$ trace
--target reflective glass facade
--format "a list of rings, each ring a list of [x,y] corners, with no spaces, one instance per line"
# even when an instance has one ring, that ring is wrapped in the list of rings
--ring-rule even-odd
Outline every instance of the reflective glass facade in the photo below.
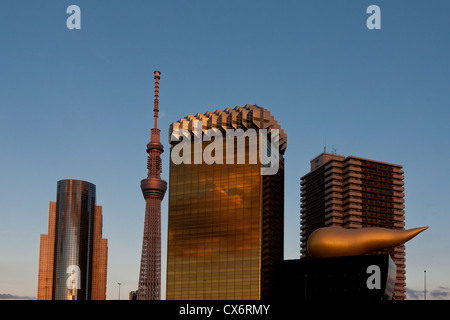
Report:
[[[251,164],[237,164],[236,158],[233,164],[206,164],[180,164],[170,163],[167,271],[166,300],[257,300],[266,296],[270,285],[270,278],[275,262],[283,260],[284,212],[284,165],[283,155],[280,155],[280,169],[276,175],[261,176],[261,163]],[[202,142],[202,152],[210,142]],[[248,155],[249,146],[247,142],[245,147]],[[193,147],[192,158],[196,156]],[[224,142],[224,160],[226,147]]]
[[[77,180],[60,180],[57,186],[57,202],[50,202],[49,227],[49,235],[41,235],[41,241],[39,269],[38,299],[47,300],[51,299],[58,300],[81,300],[106,299],[107,240],[101,238],[102,228],[102,214],[101,207],[95,205],[95,185],[88,182]]]
[[[74,180],[64,180],[58,182],[57,199],[56,231],[55,254],[55,276],[54,291],[56,300],[88,300],[90,283],[91,279],[90,275],[91,263],[95,202],[95,185],[87,182]],[[78,284],[79,289],[69,289],[67,281],[74,281],[72,287],[76,288]],[[73,266],[73,276],[70,280],[70,275],[68,272],[70,266]]]

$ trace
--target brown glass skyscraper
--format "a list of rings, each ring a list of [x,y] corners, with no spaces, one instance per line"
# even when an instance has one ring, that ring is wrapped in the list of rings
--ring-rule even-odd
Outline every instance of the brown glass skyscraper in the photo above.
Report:
[[[395,229],[404,229],[404,187],[402,166],[350,156],[346,157],[339,155],[327,153],[322,153],[311,161],[311,171],[301,178],[301,258],[308,257],[306,244],[309,236],[316,229],[327,226],[337,226],[348,228],[381,227]],[[405,246],[401,245],[381,252],[390,254],[397,267],[397,274],[394,295],[394,299],[405,299]]]
[[[148,171],[147,178],[141,181],[141,188],[146,204],[141,261],[137,297],[138,300],[160,300],[161,284],[161,202],[165,194],[167,186],[165,181],[161,179],[161,155],[163,151],[163,147],[160,141],[160,131],[157,127],[157,123],[159,108],[159,87],[160,71],[154,71],[155,87],[154,112],[154,126],[151,130],[151,137],[150,141],[147,145],[148,161],[147,165]]]
[[[106,300],[107,259],[107,239],[102,239],[102,207],[96,205],[96,189],[94,184],[78,180],[60,180],[57,185],[57,202],[50,202],[48,234],[42,234],[40,241],[39,273],[38,278],[38,300]]]
[[[170,162],[167,272],[166,299],[171,300],[187,299],[192,300],[259,299],[266,296],[271,279],[271,273],[276,262],[283,260],[284,214],[284,160],[283,155],[286,148],[286,135],[274,119],[266,109],[251,105],[190,116],[173,123],[170,129],[171,134],[179,128],[184,128],[193,134],[196,121],[200,122],[200,136],[204,137],[206,130],[215,129],[225,136],[226,131],[242,129],[244,131],[266,129],[270,134],[273,129],[279,130],[279,167],[277,173],[272,175],[261,175],[262,162],[250,163],[248,156],[245,163],[238,163],[236,153],[230,154],[234,159],[234,164],[227,164],[224,143],[223,164],[194,163],[195,158],[208,150],[210,142],[202,141],[198,149],[193,145],[192,160],[191,164]],[[260,140],[255,144],[251,144],[249,140],[244,140],[246,155],[260,146]],[[177,145],[178,141],[171,141],[171,155]],[[235,144],[243,146],[242,141]],[[223,156],[215,154],[219,159]]]

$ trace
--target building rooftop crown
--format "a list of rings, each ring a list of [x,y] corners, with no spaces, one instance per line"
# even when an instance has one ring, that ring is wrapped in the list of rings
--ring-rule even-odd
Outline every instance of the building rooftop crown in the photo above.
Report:
[[[215,112],[207,111],[205,114],[199,113],[195,115],[189,115],[171,124],[169,130],[169,143],[174,130],[181,129],[185,129],[192,132],[194,126],[194,122],[198,121],[202,123],[202,131],[205,132],[209,129],[215,128],[225,132],[228,129],[266,129],[269,133],[273,129],[279,129],[279,140],[280,150],[283,151],[287,148],[287,135],[267,109],[254,105],[247,104],[243,107],[237,106],[233,109],[227,108],[224,110],[216,110]]]

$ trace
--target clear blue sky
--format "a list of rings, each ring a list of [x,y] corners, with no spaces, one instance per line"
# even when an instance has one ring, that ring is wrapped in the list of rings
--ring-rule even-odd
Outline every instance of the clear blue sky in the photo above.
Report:
[[[406,227],[430,226],[428,230],[406,244],[407,286],[411,297],[421,298],[423,287],[423,270],[427,269],[427,288],[435,292],[426,298],[450,298],[450,216],[449,211],[450,139],[450,78],[450,3],[446,1],[383,1],[379,0],[317,1],[199,1],[150,1],[146,0],[70,1],[53,0],[27,1],[2,0],[0,4],[0,295],[37,297],[39,234],[47,234],[48,202],[56,200],[56,182],[61,179],[81,179],[97,184],[97,205],[103,206],[103,235],[109,242],[107,299],[117,299],[120,281],[122,299],[137,288],[145,203],[140,188],[140,180],[146,177],[146,149],[152,124],[153,92],[153,70],[161,70],[159,123],[166,151],[163,158],[163,176],[167,181],[169,159],[168,125],[188,114],[255,103],[269,110],[287,133],[285,213],[285,258],[299,258],[300,178],[309,171],[309,161],[323,150],[325,144],[329,151],[403,165],[405,173]],[[81,7],[81,30],[68,30],[66,9],[71,3]],[[368,30],[366,8],[373,3],[381,8],[381,30]],[[162,205],[163,267],[167,232],[167,196]]]

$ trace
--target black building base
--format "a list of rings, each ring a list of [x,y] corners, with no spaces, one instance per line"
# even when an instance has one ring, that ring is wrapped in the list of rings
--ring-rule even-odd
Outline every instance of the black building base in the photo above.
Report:
[[[369,255],[329,258],[286,260],[278,264],[275,270],[273,286],[269,298],[276,300],[282,299],[291,301],[320,300],[391,300],[393,295],[396,273],[396,266],[388,253],[378,255]]]

